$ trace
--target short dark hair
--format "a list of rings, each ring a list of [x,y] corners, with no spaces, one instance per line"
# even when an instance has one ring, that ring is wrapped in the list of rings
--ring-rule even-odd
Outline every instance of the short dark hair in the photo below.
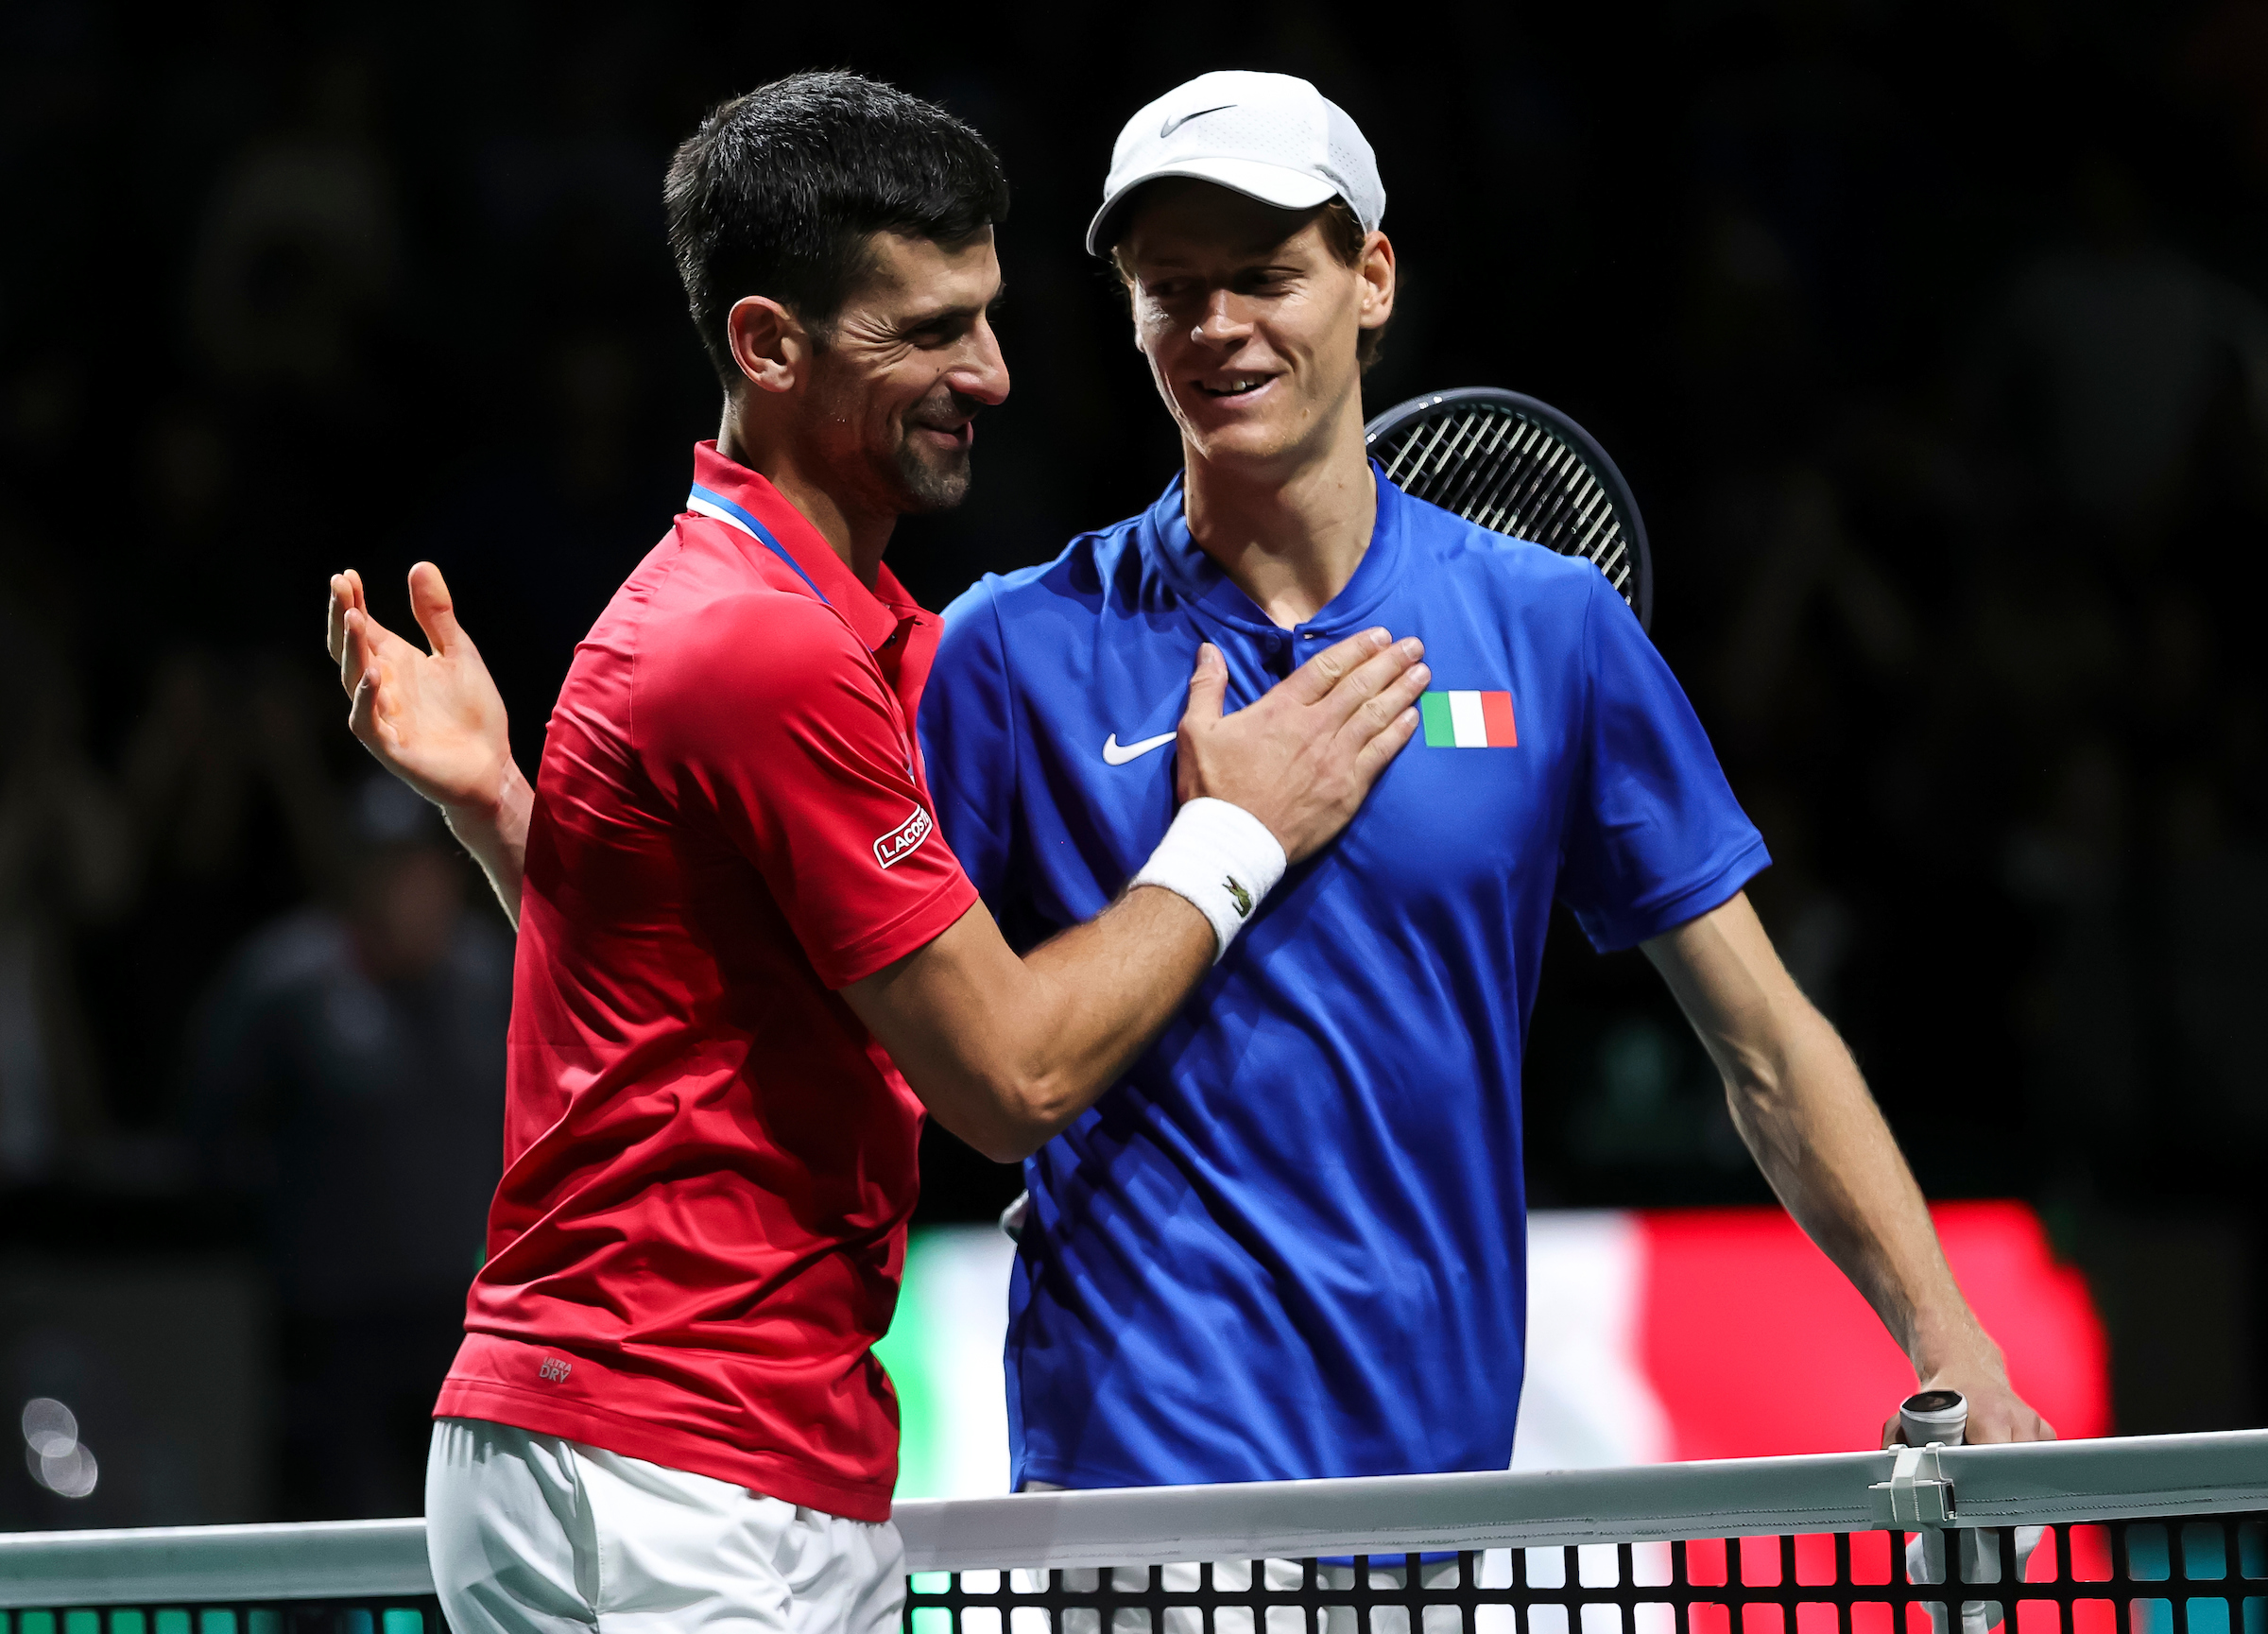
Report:
[[[730,352],[726,320],[734,302],[750,294],[765,295],[791,309],[823,344],[865,265],[868,241],[875,232],[893,232],[955,248],[1008,215],[1009,191],[1000,160],[977,131],[933,104],[847,71],[798,73],[720,104],[677,151],[663,185],[668,238],[699,335],[728,391],[743,378]]]
[[[1359,266],[1368,232],[1346,199],[1334,197],[1317,209],[1324,240],[1335,258],[1349,268]],[[1358,331],[1356,353],[1359,371],[1366,373],[1382,355],[1386,324]],[[1110,249],[1110,264],[1120,278],[1122,290],[1130,295],[1133,278],[1122,256],[1125,232],[1136,213],[1128,207],[1118,215],[1119,239]],[[1140,197],[1140,189],[1127,201]]]

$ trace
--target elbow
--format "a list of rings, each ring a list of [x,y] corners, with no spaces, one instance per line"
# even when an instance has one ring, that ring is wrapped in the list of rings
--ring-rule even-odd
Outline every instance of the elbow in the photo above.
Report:
[[[1767,1117],[1780,1106],[1782,1099],[1782,1083],[1778,1075],[1764,1063],[1743,1062],[1722,1073],[1722,1079],[1728,1103],[1737,1117]]]
[[[1019,1162],[1031,1156],[1080,1115],[1094,1100],[1104,1085],[1060,1070],[1048,1070],[1025,1075],[1005,1088],[1002,1108],[1004,1114],[995,1161]]]
[[[1019,1163],[1034,1154],[1075,1117],[1089,1100],[1052,1075],[993,1083],[986,1098],[988,1105],[964,1138],[988,1160],[1001,1163]]]
[[[1037,1152],[1054,1131],[1034,1131],[1022,1128],[1004,1129],[993,1133],[977,1146],[980,1153],[990,1161],[1004,1165],[1019,1164]]]
[[[1794,1114],[1789,1078],[1781,1062],[1768,1055],[1744,1053],[1720,1064],[1721,1075],[1731,1122],[1750,1150],[1761,1160],[1769,1150],[1782,1146]]]
[[[931,1116],[964,1144],[990,1161],[1003,1164],[1020,1163],[1039,1149],[1054,1130],[1037,1127],[994,1107],[949,1110],[931,1105]]]

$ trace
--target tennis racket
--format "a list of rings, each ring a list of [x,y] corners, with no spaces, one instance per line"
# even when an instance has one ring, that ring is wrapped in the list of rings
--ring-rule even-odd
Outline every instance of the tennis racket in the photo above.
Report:
[[[1424,394],[1383,412],[1365,427],[1368,451],[1403,492],[1443,507],[1477,525],[1594,562],[1648,628],[1654,597],[1650,556],[1643,525],[1628,485],[1597,441],[1566,415],[1528,396],[1489,387]]]

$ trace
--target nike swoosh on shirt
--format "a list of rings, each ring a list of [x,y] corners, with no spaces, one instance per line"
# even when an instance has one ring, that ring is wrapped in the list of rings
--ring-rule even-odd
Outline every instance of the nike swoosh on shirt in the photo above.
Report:
[[[1108,736],[1102,751],[1105,762],[1113,766],[1128,763],[1155,749],[1174,742],[1177,734],[1174,731],[1168,731],[1129,745],[1120,746],[1114,732]]]
[[[1168,118],[1162,124],[1160,133],[1160,140],[1171,136],[1177,129],[1189,122],[1212,112],[1225,111],[1239,105],[1226,104],[1195,111]]]

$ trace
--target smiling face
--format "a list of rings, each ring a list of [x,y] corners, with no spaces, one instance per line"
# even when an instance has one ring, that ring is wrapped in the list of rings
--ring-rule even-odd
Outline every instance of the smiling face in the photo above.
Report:
[[[969,488],[975,414],[1005,400],[1010,381],[988,318],[1002,283],[990,228],[957,248],[885,232],[872,237],[868,265],[812,358],[805,434],[839,496],[880,513],[932,511],[958,505]]]
[[[1358,342],[1364,331],[1382,328],[1391,315],[1394,290],[1393,252],[1383,233],[1370,232],[1351,266],[1333,249],[1321,210],[1281,211],[1221,186],[1184,178],[1153,181],[1137,196],[1116,255],[1128,285],[1138,343],[1192,456],[1214,464],[1289,470],[1341,432],[1347,415],[1360,419]]]

